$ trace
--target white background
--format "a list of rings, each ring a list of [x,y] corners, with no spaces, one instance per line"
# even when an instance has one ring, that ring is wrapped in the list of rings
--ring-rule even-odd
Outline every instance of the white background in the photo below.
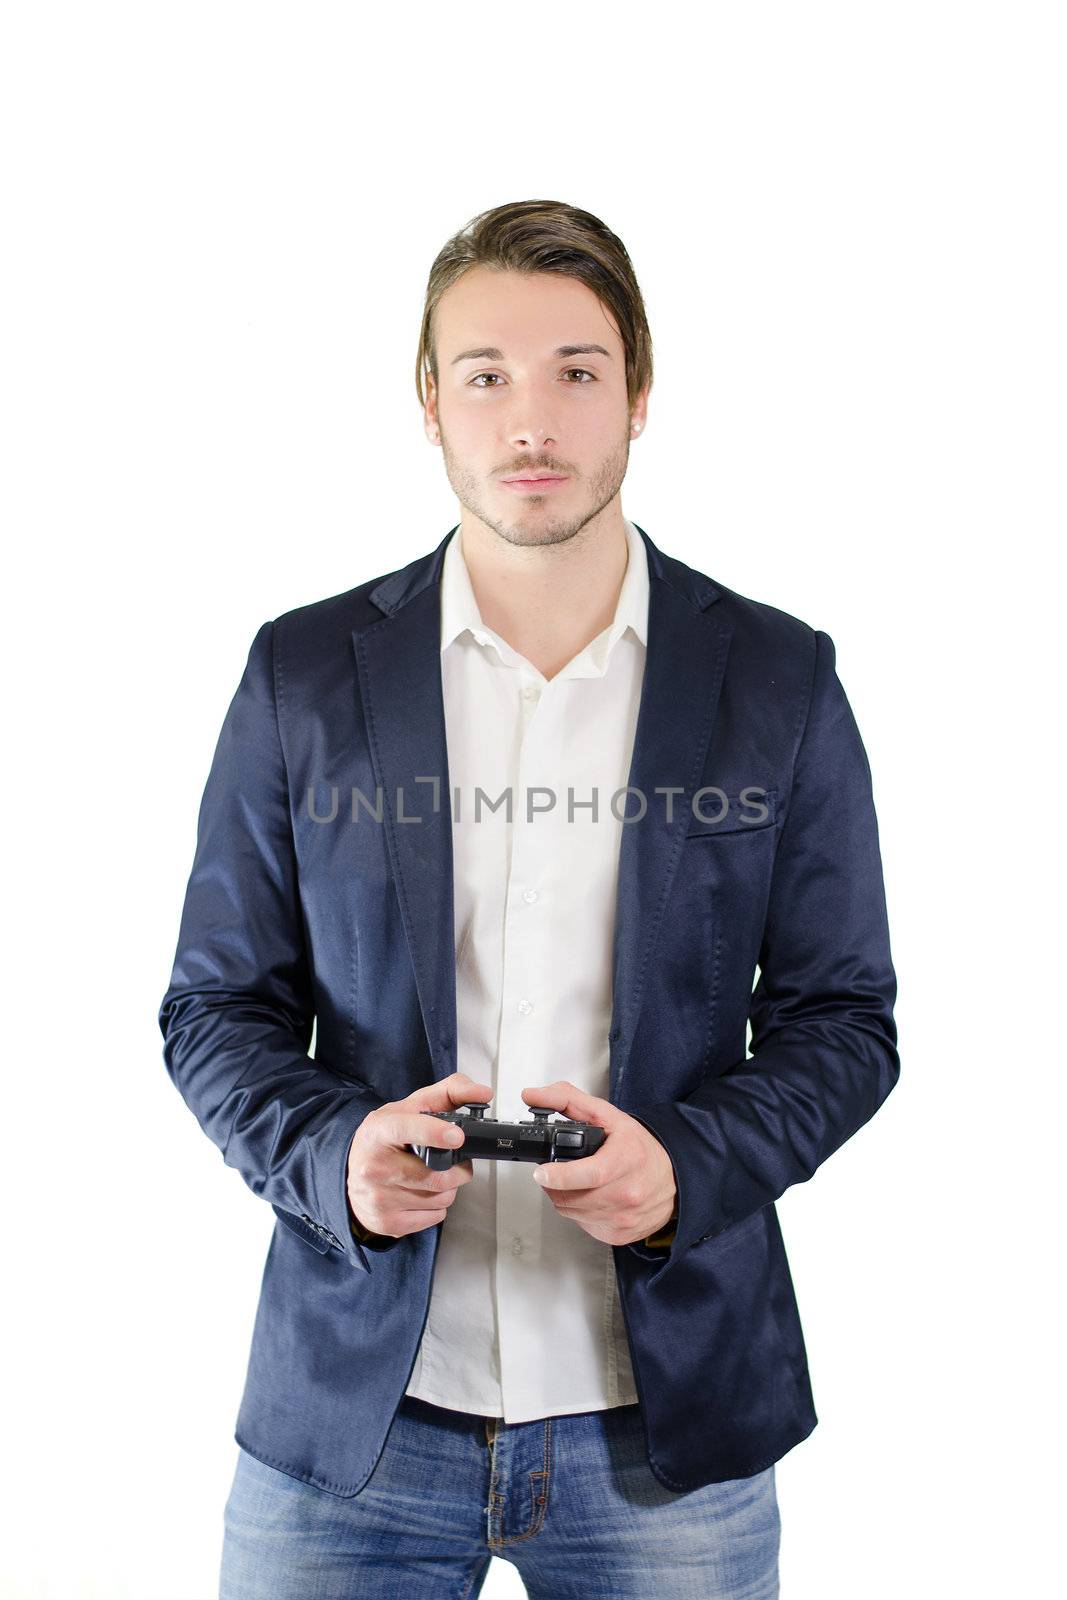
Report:
[[[511,199],[560,198],[599,214],[628,244],[646,299],[657,359],[648,428],[633,445],[622,505],[664,551],[829,633],[873,768],[899,995],[901,1082],[872,1122],[779,1206],[808,1345],[819,1427],[777,1466],[785,1600],[1048,1594],[1057,1572],[1062,1326],[1052,1301],[1062,1261],[1063,1077],[1059,798],[1065,334],[1063,41],[1054,5],[905,3],[886,5],[403,7],[388,25],[356,6],[195,3],[10,7],[2,27],[2,400],[6,734],[5,1273],[1,1595],[19,1600],[212,1600],[236,1445],[232,1437],[272,1214],[204,1138],[164,1072],[156,1012],[167,985],[202,789],[218,730],[257,627],[269,617],[394,569],[433,548],[460,516],[438,452],[426,443],[412,380],[422,293],[434,253],[475,212]],[[483,1600],[522,1594],[514,1569],[495,1561]]]

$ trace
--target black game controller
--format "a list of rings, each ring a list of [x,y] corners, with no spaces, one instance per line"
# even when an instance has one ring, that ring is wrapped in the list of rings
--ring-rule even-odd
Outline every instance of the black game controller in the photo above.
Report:
[[[449,1112],[424,1113],[459,1126],[465,1134],[464,1144],[450,1148],[414,1145],[409,1147],[430,1170],[448,1170],[457,1162],[469,1159],[507,1160],[532,1162],[567,1161],[583,1158],[595,1152],[603,1142],[606,1130],[585,1122],[564,1120],[548,1122],[555,1113],[554,1108],[531,1107],[533,1122],[502,1122],[487,1118],[487,1104],[473,1103]]]

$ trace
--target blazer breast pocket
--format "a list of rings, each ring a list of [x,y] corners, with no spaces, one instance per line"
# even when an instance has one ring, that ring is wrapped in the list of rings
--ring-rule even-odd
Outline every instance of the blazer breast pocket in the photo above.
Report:
[[[761,833],[773,829],[777,819],[777,791],[764,789],[754,785],[739,791],[716,790],[701,796],[698,802],[699,816],[694,814],[690,805],[686,839],[709,840],[718,837],[728,837],[732,840],[743,834]]]

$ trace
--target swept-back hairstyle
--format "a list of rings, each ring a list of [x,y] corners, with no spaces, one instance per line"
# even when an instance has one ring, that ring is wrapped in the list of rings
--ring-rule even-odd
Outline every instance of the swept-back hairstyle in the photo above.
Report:
[[[424,374],[429,372],[439,386],[433,319],[440,298],[467,270],[476,265],[527,273],[553,272],[579,279],[594,292],[615,318],[624,346],[628,403],[632,407],[643,386],[652,384],[652,346],[642,295],[626,248],[616,234],[589,212],[558,201],[531,200],[500,205],[475,216],[441,248],[429,272],[416,363],[416,387],[420,405],[425,405]]]

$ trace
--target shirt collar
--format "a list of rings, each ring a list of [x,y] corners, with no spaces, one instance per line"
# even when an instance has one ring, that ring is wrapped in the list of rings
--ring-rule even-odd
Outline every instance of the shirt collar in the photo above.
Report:
[[[628,519],[624,519],[628,548],[628,560],[612,623],[575,658],[575,664],[588,654],[597,670],[603,672],[614,644],[629,626],[642,644],[647,646],[649,580],[647,556],[641,535]],[[510,658],[515,655],[500,637],[483,623],[460,542],[461,529],[457,527],[446,547],[440,580],[441,654],[458,637],[468,630],[479,643],[499,649],[503,644]]]

